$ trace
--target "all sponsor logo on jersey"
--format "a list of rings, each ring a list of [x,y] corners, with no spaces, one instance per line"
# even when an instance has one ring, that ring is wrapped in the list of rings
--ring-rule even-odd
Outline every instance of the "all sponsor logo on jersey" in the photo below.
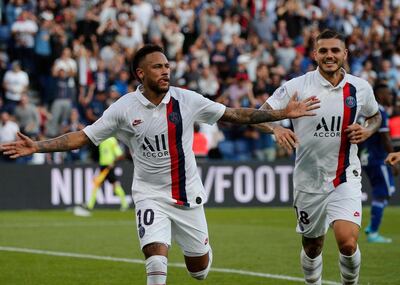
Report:
[[[319,137],[323,138],[324,137],[340,137],[341,121],[342,121],[341,116],[331,116],[333,117],[329,118],[322,117],[320,122],[318,124],[314,133],[314,137]]]
[[[142,145],[143,151],[142,153],[144,157],[153,158],[161,158],[169,156],[169,153],[167,147],[165,134],[160,134],[162,135],[155,135],[154,139],[154,143],[152,144],[146,136],[144,139],[144,141]]]

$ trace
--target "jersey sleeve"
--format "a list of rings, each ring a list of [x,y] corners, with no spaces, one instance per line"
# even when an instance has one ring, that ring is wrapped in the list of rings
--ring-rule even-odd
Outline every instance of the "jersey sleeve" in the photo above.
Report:
[[[223,115],[227,107],[222,104],[218,103],[206,98],[200,94],[193,92],[188,96],[192,96],[190,102],[191,108],[194,112],[195,121],[202,123],[206,123],[211,125],[218,121]]]
[[[288,86],[284,85],[275,90],[275,91],[272,96],[271,96],[267,99],[266,103],[270,105],[272,109],[276,110],[283,109],[285,108],[289,101],[291,97],[287,89],[287,87]]]
[[[97,146],[104,140],[112,136],[116,133],[120,123],[121,118],[120,117],[122,112],[118,112],[114,104],[109,107],[98,120],[91,125],[87,126],[83,130],[90,140]]]
[[[377,113],[379,109],[378,104],[376,100],[371,86],[368,84],[365,90],[365,104],[362,106],[361,111],[361,115],[367,118],[372,116],[376,114]]]

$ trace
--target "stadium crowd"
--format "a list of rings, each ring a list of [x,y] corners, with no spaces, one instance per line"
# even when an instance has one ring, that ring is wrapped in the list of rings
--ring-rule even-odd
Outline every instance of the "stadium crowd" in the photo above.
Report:
[[[41,139],[80,129],[98,119],[109,105],[125,94],[136,89],[139,83],[130,72],[130,61],[134,52],[146,42],[163,46],[171,64],[171,85],[191,89],[228,106],[258,108],[285,81],[306,73],[316,67],[312,57],[314,37],[325,28],[335,29],[345,35],[349,50],[348,71],[369,81],[372,85],[385,83],[393,92],[392,106],[387,106],[391,117],[391,132],[393,140],[400,137],[400,0],[375,0],[369,1],[301,0],[160,0],[8,0],[1,3],[0,50],[0,79],[2,83],[0,101],[0,143],[14,141],[18,130],[31,137]],[[289,155],[276,145],[272,135],[263,133],[251,127],[232,127],[226,123],[212,126],[204,125],[196,126],[200,144],[194,146],[201,156],[239,160],[254,159],[271,161],[280,156]],[[18,163],[57,163],[75,161],[91,161],[90,150],[84,149],[63,154],[49,155],[39,154],[29,158],[17,159]],[[5,157],[0,157],[0,161],[11,161]],[[291,122],[281,122],[288,126]]]

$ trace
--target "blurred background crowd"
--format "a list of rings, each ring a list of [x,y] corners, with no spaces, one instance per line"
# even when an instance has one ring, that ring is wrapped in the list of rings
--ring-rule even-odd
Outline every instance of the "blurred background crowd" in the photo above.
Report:
[[[391,133],[393,140],[400,139],[400,0],[387,1],[383,0],[285,0],[159,0],[6,0],[1,2],[0,51],[0,80],[2,84],[0,92],[0,143],[15,140],[18,130],[36,139],[51,138],[70,131],[79,130],[98,119],[109,105],[125,94],[135,90],[138,84],[130,72],[129,63],[136,50],[146,43],[162,45],[171,64],[171,85],[194,90],[211,99],[232,107],[247,107],[258,108],[284,82],[314,69],[315,65],[312,56],[314,37],[325,28],[332,28],[345,34],[349,53],[347,71],[368,80],[372,85],[384,83],[392,90],[392,101],[386,106],[390,115]],[[200,125],[195,127],[195,152],[199,157],[245,160],[253,159],[271,161],[288,154],[277,146],[272,135],[259,132],[253,128],[219,124],[214,126]],[[49,163],[88,162],[93,159],[93,152],[88,148],[67,153],[41,154],[19,160],[15,163]],[[6,157],[0,157],[0,161],[9,162]],[[288,127],[291,122],[281,122]]]

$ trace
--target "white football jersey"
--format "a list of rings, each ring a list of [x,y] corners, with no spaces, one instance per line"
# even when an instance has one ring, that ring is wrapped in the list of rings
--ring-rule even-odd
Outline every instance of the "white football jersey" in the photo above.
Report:
[[[334,87],[320,73],[318,69],[302,76],[292,79],[277,89],[267,102],[273,109],[281,109],[285,107],[292,96],[297,92],[299,101],[311,96],[316,96],[321,102],[321,107],[314,111],[317,116],[303,117],[292,120],[294,131],[298,138],[299,145],[296,151],[296,161],[294,173],[294,190],[312,193],[328,192],[350,179],[360,179],[361,169],[359,160],[357,156],[357,145],[350,143],[345,129],[350,125],[356,122],[359,116],[370,117],[378,112],[378,106],[371,87],[368,82],[360,78],[344,73],[344,77],[338,86]]]
[[[189,207],[200,205],[205,201],[205,192],[198,172],[194,154],[192,150],[194,127],[194,122],[213,124],[221,118],[225,111],[225,106],[205,98],[200,94],[180,88],[172,87],[157,107],[144,97],[139,88],[134,92],[126,94],[108,108],[100,119],[83,130],[92,142],[96,145],[111,136],[115,136],[130,148],[133,157],[134,171],[132,190],[133,200],[137,202],[146,199],[155,199]]]

